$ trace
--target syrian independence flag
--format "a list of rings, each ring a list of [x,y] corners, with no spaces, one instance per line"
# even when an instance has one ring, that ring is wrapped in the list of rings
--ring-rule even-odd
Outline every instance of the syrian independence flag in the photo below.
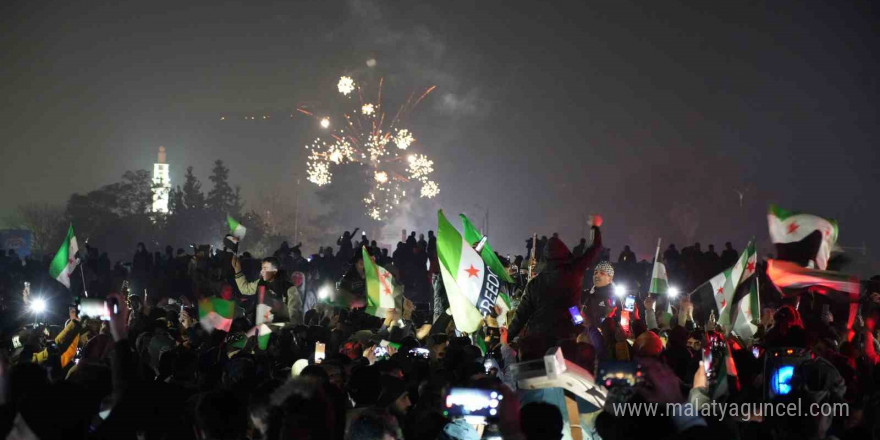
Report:
[[[69,289],[70,287],[70,276],[74,270],[78,262],[76,258],[78,247],[76,239],[72,225],[70,225],[65,239],[55,256],[51,262],[49,270],[50,275]]]
[[[199,321],[205,330],[210,332],[215,329],[229,332],[231,327],[235,312],[235,302],[215,297],[201,299],[198,305],[199,317]]]
[[[366,247],[362,247],[361,251],[363,255],[364,269],[366,281],[366,312],[371,315],[381,318],[385,318],[387,310],[396,309],[396,299],[400,292],[399,289],[395,290],[395,285],[393,277],[386,269],[374,263],[367,251]]]
[[[510,283],[514,283],[514,281],[509,275],[487,240],[480,254],[484,261],[490,268],[495,273],[504,281]],[[464,214],[460,214],[464,229],[464,236],[465,240],[472,244],[476,244],[482,239],[483,235]]]
[[[736,264],[717,275],[696,289],[691,295],[695,302],[701,304],[702,313],[700,325],[704,323],[712,309],[718,318],[718,322],[727,332],[734,330],[741,337],[747,340],[751,339],[757,330],[755,322],[760,316],[760,306],[758,300],[756,269],[757,259],[754,243],[750,242],[739,258]]]
[[[786,297],[791,297],[807,291],[827,296],[833,300],[840,302],[848,302],[850,306],[847,328],[852,328],[852,324],[857,312],[860,289],[860,282],[856,277],[838,272],[804,268],[792,262],[777,260],[769,260],[767,270],[768,277],[780,293]]]
[[[480,329],[484,315],[496,316],[495,306],[499,305],[503,312],[498,315],[499,325],[506,325],[506,305],[499,294],[502,279],[493,272],[481,257],[448,221],[440,209],[438,216],[437,250],[441,273],[455,324],[459,331],[473,333]]]
[[[227,221],[229,228],[231,234],[240,240],[243,239],[246,233],[247,229],[231,216],[227,215]]]
[[[271,337],[272,331],[270,326],[265,324],[260,324],[255,326],[247,332],[247,337],[252,337],[256,336],[259,349],[262,350],[267,350],[269,342]]]
[[[771,204],[768,215],[769,232],[772,242],[777,245],[777,252],[783,260],[794,261],[805,266],[808,261],[815,261],[815,267],[822,270],[826,270],[831,251],[838,238],[838,226],[836,221],[826,219],[811,214],[795,213],[783,210]]]
[[[266,286],[259,286],[259,302],[256,307],[256,311],[255,324],[258,326],[262,324],[267,324],[272,322],[274,318],[271,305],[266,303]]]

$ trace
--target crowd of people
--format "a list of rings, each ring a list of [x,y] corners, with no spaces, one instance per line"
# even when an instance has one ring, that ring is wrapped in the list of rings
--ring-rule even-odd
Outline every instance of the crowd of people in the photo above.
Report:
[[[243,251],[247,242],[227,238],[222,249],[194,244],[188,249],[151,250],[139,242],[130,261],[112,263],[106,254],[86,243],[79,252],[80,263],[66,289],[47,275],[48,260],[25,259],[4,251],[0,260],[0,434],[12,439],[96,438],[199,439],[428,439],[693,438],[880,438],[880,391],[876,324],[880,316],[880,286],[866,282],[854,326],[820,306],[827,298],[807,292],[795,298],[783,298],[771,288],[761,290],[762,313],[757,336],[746,341],[702,317],[685,294],[675,301],[646,294],[652,266],[626,246],[614,263],[597,227],[570,250],[557,235],[528,240],[524,255],[498,257],[514,281],[503,286],[513,303],[507,320],[487,315],[482,332],[468,335],[457,331],[440,273],[435,233],[405,235],[391,253],[355,230],[310,255],[285,242],[271,255],[257,257]],[[606,404],[597,406],[561,388],[530,389],[519,386],[516,367],[556,352],[598,380],[609,365],[635,365],[630,383],[608,384]],[[738,417],[717,417],[661,413],[654,416],[619,413],[612,403],[751,403],[772,400],[846,404],[845,414]],[[736,262],[738,254],[728,242],[719,256],[712,245],[704,252],[699,243],[679,250],[672,244],[662,252],[671,282],[689,291]],[[369,258],[392,273],[407,299],[383,318],[365,312],[364,247]],[[493,414],[480,420],[450,411],[450,389],[482,389],[493,394]],[[786,383],[791,392],[768,394],[768,358],[783,349],[803,354]],[[236,304],[229,327],[217,326],[198,306],[206,298],[223,298]],[[104,319],[84,313],[84,301],[97,298],[107,304]],[[627,284],[636,302],[628,315],[613,286]],[[259,307],[261,303],[271,304],[271,325],[262,328]],[[709,363],[707,353],[727,359]],[[582,320],[571,321],[573,304]]]

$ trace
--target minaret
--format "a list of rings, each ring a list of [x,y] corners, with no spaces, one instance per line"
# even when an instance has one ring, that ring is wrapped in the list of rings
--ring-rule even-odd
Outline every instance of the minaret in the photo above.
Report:
[[[153,197],[152,212],[157,213],[168,213],[169,197],[171,186],[169,170],[169,166],[166,162],[166,155],[164,146],[159,146],[158,161],[154,164],[153,175],[153,189],[152,187]]]

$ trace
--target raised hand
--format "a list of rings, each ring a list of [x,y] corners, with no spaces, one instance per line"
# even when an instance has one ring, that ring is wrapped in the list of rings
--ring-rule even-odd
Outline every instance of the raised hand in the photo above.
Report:
[[[241,263],[238,256],[237,255],[233,255],[231,259],[231,265],[236,274],[241,273],[242,269]]]

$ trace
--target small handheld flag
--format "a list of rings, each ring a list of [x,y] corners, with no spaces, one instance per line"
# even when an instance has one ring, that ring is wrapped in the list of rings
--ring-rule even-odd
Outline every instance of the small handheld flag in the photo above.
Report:
[[[247,229],[231,216],[227,215],[227,221],[229,228],[231,234],[240,240],[243,239],[247,231]]]

